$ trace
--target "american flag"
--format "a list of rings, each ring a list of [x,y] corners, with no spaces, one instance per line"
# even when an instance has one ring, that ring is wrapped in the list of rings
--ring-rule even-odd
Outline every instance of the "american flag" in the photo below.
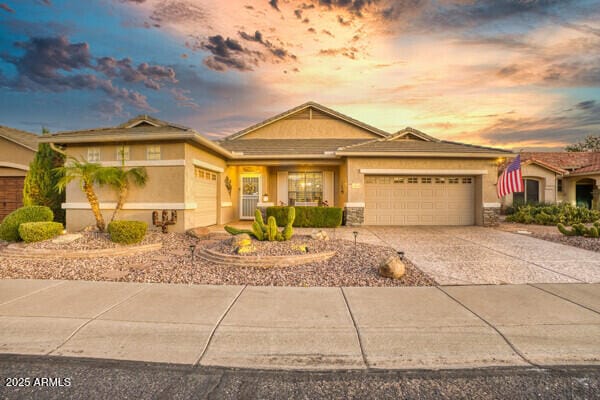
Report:
[[[510,193],[517,192],[522,192],[524,189],[522,177],[521,164],[520,155],[516,155],[518,156],[511,162],[498,179],[497,186],[497,194],[499,198],[503,197]]]

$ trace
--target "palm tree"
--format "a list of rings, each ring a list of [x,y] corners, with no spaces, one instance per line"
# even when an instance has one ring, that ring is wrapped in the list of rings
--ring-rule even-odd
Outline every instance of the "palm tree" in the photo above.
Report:
[[[94,189],[94,184],[98,184],[102,185],[112,182],[113,173],[110,168],[103,167],[97,163],[91,163],[84,160],[80,161],[75,158],[70,157],[68,162],[63,166],[54,169],[55,173],[61,177],[56,185],[57,189],[62,193],[67,185],[74,180],[79,180],[81,190],[84,192],[90,205],[96,221],[96,226],[100,231],[104,231],[106,226],[102,214],[100,210],[99,201]]]
[[[110,185],[117,190],[118,198],[116,207],[111,218],[111,223],[116,217],[118,212],[122,209],[129,191],[130,186],[132,183],[136,186],[142,187],[146,184],[148,177],[145,167],[137,167],[126,169],[122,167],[118,168],[114,167],[110,169],[108,183]]]

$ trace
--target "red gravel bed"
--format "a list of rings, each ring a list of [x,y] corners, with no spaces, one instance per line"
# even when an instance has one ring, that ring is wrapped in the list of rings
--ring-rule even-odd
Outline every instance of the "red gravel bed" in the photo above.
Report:
[[[514,233],[520,230],[531,232],[531,236],[540,239],[563,244],[588,250],[598,252],[600,252],[600,239],[596,238],[591,238],[576,236],[566,236],[559,232],[556,226],[532,225],[504,222],[499,225],[496,229]]]
[[[28,260],[4,257],[0,257],[0,278],[58,279],[77,280],[112,280],[104,276],[107,272],[122,271],[124,276],[114,280],[134,282],[181,283],[228,285],[289,286],[426,286],[435,285],[435,281],[408,261],[406,274],[401,280],[393,280],[378,276],[377,268],[381,261],[396,252],[392,248],[359,243],[355,247],[353,242],[342,240],[332,240],[313,244],[310,238],[297,237],[297,241],[308,245],[310,251],[322,248],[334,249],[338,252],[330,260],[297,266],[263,269],[248,267],[244,268],[215,265],[196,258],[192,263],[189,246],[217,248],[226,244],[213,241],[200,241],[185,234],[157,234],[163,244],[163,249],[154,252],[127,257],[109,257],[81,260],[69,260],[61,258],[44,260]],[[276,244],[263,245],[266,249]]]

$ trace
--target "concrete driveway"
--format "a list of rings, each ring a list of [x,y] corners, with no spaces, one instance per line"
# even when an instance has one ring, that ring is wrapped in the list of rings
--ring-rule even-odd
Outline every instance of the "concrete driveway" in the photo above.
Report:
[[[434,227],[417,226],[413,227],[364,227],[359,229],[359,240],[375,243],[384,243],[405,252],[406,256],[419,268],[430,275],[440,284],[446,285],[463,284],[545,283],[600,282],[600,257],[599,253],[516,234],[483,227]],[[351,236],[351,232],[342,232],[340,236]]]

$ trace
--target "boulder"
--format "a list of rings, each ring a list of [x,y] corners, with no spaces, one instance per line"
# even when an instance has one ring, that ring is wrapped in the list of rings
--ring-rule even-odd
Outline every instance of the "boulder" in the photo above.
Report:
[[[392,255],[380,264],[379,269],[379,273],[381,276],[393,279],[400,279],[405,274],[406,270],[405,264],[403,262],[398,256]]]
[[[59,244],[64,244],[73,242],[81,238],[82,238],[83,235],[79,233],[75,233],[77,234],[64,234],[60,236],[59,236],[52,240],[52,243]]]
[[[329,237],[327,233],[323,230],[313,230],[311,233],[311,238],[315,240],[325,240],[323,241],[329,240]]]
[[[195,227],[197,228],[192,228],[186,231],[187,234],[198,239],[204,240],[209,238],[210,232],[208,228],[204,227]]]

